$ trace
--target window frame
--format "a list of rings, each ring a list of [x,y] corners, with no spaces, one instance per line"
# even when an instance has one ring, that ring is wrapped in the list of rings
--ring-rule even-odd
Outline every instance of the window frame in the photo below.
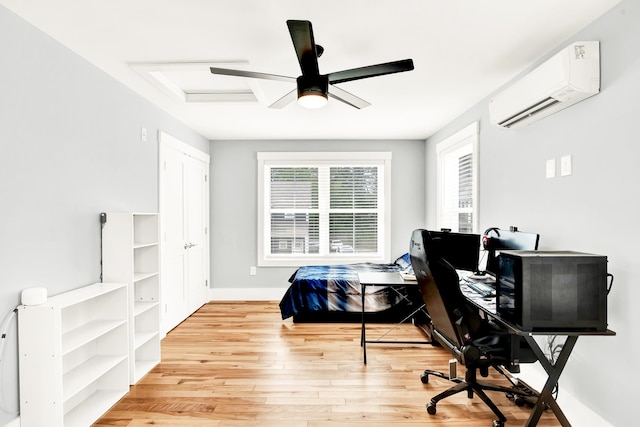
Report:
[[[476,121],[450,136],[436,145],[437,169],[436,177],[437,183],[437,204],[436,223],[437,229],[448,228],[455,232],[459,231],[457,225],[453,227],[443,221],[446,216],[444,203],[446,190],[446,183],[444,178],[446,173],[445,166],[445,161],[448,156],[466,147],[470,147],[472,158],[472,205],[471,209],[472,221],[472,228],[471,232],[478,233],[479,220],[478,216],[479,206],[479,122]],[[464,209],[454,209],[459,213]]]
[[[296,267],[306,265],[331,265],[364,262],[384,263],[389,262],[391,241],[390,234],[391,202],[391,152],[257,152],[258,172],[257,210],[258,228],[258,254],[257,264],[261,267]],[[378,226],[378,250],[377,254],[369,253],[332,253],[300,255],[292,254],[270,254],[270,247],[271,242],[270,227],[269,201],[266,197],[270,191],[265,186],[270,182],[267,174],[271,167],[320,166],[368,166],[376,164],[379,168],[378,186],[379,194],[378,203],[383,204],[379,211]],[[325,246],[329,247],[329,240]]]

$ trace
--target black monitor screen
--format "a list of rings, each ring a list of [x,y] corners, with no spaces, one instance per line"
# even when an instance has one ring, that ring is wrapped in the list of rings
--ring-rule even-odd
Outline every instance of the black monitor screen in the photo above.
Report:
[[[497,229],[492,229],[487,235],[490,239],[487,245],[488,254],[486,271],[495,275],[498,273],[498,263],[497,258],[500,250],[538,250],[539,234],[527,232]]]
[[[480,240],[480,234],[460,233],[445,231],[429,231],[433,240],[439,240],[438,245],[440,256],[451,264],[455,268],[459,270],[478,271]]]

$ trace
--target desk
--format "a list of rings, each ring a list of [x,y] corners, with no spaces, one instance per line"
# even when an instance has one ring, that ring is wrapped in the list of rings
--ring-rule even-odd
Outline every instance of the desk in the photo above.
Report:
[[[359,272],[358,276],[361,287],[362,303],[362,316],[361,339],[361,345],[363,348],[363,358],[365,366],[367,362],[366,345],[368,343],[408,344],[431,344],[431,341],[383,341],[381,338],[388,334],[391,330],[378,339],[371,341],[366,340],[365,304],[366,286],[387,286],[392,288],[403,287],[418,287],[417,282],[405,280],[401,277],[399,272]],[[424,308],[424,303],[422,305],[404,318],[398,323],[402,323],[413,317],[414,315]]]
[[[546,383],[542,389],[525,426],[536,426],[539,419],[546,405],[551,408],[563,427],[571,425],[553,397],[552,393],[575,345],[579,336],[585,335],[598,336],[612,336],[616,333],[610,330],[602,331],[558,330],[532,331],[522,330],[516,325],[501,318],[496,309],[495,297],[491,298],[484,298],[470,289],[462,282],[460,286],[463,293],[471,303],[498,324],[504,327],[515,335],[522,336],[530,346],[548,376]],[[535,335],[547,335],[566,336],[565,341],[555,363],[550,362],[534,338]]]

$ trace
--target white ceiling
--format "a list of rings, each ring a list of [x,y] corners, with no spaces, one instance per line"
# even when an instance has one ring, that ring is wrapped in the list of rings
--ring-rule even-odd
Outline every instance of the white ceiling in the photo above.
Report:
[[[204,136],[210,139],[425,139],[547,53],[553,50],[621,0],[401,0],[279,0],[0,0],[0,3]],[[316,43],[326,48],[319,61],[320,71],[325,73],[409,58],[413,59],[416,70],[339,84],[341,88],[372,103],[370,107],[358,110],[330,98],[328,107],[318,110],[307,110],[293,103],[282,109],[269,109],[268,105],[295,88],[291,83],[210,75],[206,71],[209,62],[266,73],[298,77],[300,70],[286,24],[287,19],[310,20],[312,24]],[[165,76],[187,91],[238,90],[254,100],[242,102],[216,101],[185,102],[184,96],[164,90],[148,76],[148,68],[140,64],[195,63],[205,63],[203,72],[188,66],[181,70],[165,70]]]

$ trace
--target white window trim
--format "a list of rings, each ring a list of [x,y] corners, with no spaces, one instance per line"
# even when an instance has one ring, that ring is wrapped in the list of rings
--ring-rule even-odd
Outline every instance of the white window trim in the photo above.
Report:
[[[391,166],[392,152],[257,152],[258,168],[258,205],[257,209],[258,227],[258,256],[257,265],[263,267],[293,267],[307,265],[326,265],[345,264],[357,262],[366,262],[383,263],[390,262],[391,229]],[[384,162],[384,171],[380,179],[381,187],[384,193],[382,198],[384,204],[381,221],[382,225],[382,231],[378,238],[382,248],[378,256],[371,254],[343,254],[339,256],[299,257],[292,256],[278,259],[266,256],[269,252],[267,246],[269,242],[264,239],[269,219],[265,215],[265,164],[272,166],[279,166],[278,162],[282,162],[281,166],[290,166],[294,163],[301,166],[306,162],[317,165],[322,163],[331,164],[337,161],[346,161],[365,164],[373,160]]]
[[[479,122],[476,121],[452,135],[436,145],[437,163],[437,210],[436,221],[437,229],[443,228],[443,219],[444,215],[443,208],[444,191],[443,168],[443,162],[446,154],[458,149],[463,146],[468,144],[472,144],[473,183],[472,200],[473,205],[472,214],[472,224],[473,232],[478,232],[479,220],[478,216],[479,208],[479,179]]]

